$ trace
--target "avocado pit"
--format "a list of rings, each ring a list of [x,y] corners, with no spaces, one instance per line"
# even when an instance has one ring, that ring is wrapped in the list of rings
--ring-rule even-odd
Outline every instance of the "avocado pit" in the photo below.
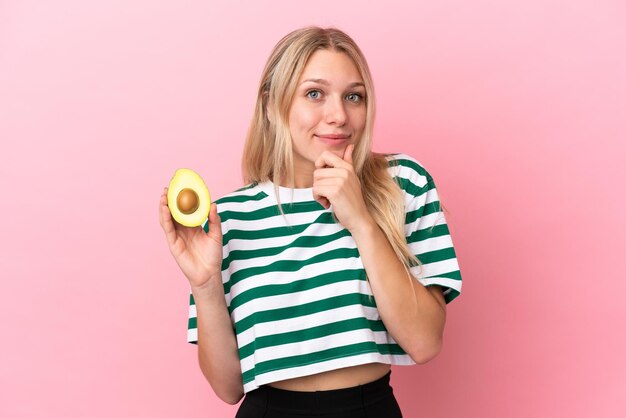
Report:
[[[183,188],[177,196],[176,203],[180,211],[184,214],[191,214],[195,212],[198,208],[200,204],[200,200],[198,195],[193,189],[187,188]]]

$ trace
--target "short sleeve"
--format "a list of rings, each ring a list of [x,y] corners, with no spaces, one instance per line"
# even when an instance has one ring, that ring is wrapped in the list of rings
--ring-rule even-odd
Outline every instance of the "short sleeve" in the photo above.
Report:
[[[197,318],[195,302],[192,294],[190,292],[189,311],[188,323],[187,338],[187,342],[197,344],[198,335],[197,326]]]
[[[442,210],[434,180],[431,176],[417,160],[405,154],[396,154],[389,157],[391,174],[404,193],[406,210],[405,217],[405,235],[409,247],[422,264],[410,268],[411,272],[424,286],[437,285],[441,286],[447,304],[460,295],[462,281],[459,266],[447,222]]]

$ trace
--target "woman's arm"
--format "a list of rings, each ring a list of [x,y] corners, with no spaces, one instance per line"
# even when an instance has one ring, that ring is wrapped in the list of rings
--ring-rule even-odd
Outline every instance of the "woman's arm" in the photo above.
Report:
[[[236,337],[232,327],[225,300],[221,277],[209,280],[203,288],[192,288],[197,313],[198,345],[198,358],[201,369],[217,396],[225,402],[231,404],[236,404],[243,396],[243,384]]]
[[[197,323],[198,356],[201,369],[218,397],[227,403],[236,404],[244,394],[236,338],[227,309],[222,281],[221,270],[223,248],[221,222],[215,202],[211,206],[208,219],[209,227],[208,234],[200,227],[186,227],[174,222],[167,204],[167,188],[164,188],[159,204],[160,220],[170,251],[184,274],[189,281],[195,304]]]
[[[386,237],[375,222],[371,220],[350,232],[357,244],[381,318],[393,338],[411,357],[417,363],[424,363],[435,357],[441,351],[446,315],[446,305],[440,286],[425,286],[409,275],[396,255]]]
[[[340,222],[349,230],[356,242],[382,320],[392,337],[411,357],[417,363],[424,363],[436,356],[441,350],[446,313],[445,301],[439,286],[424,286],[409,274],[395,254],[385,235],[375,222],[365,207],[360,184],[352,165],[352,152],[355,146],[351,144],[345,148],[343,159],[328,151],[324,151],[317,160],[313,188],[314,197],[327,208],[332,204],[334,212]]]

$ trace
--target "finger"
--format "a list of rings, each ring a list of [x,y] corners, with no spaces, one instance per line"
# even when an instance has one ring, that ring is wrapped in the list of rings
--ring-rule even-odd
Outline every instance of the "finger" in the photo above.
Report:
[[[314,170],[314,181],[330,178],[347,178],[347,171],[343,168],[322,168]]]
[[[167,197],[165,192],[161,197],[160,206],[160,222],[166,236],[166,239],[170,247],[174,246],[176,239],[176,235],[175,226],[168,206],[167,205]]]
[[[328,209],[330,206],[330,202],[328,198],[323,194],[319,192],[319,188],[315,183],[312,190],[314,200],[321,204],[324,208]]]
[[[354,144],[349,144],[344,151],[343,160],[347,162],[351,165],[353,164],[352,155],[354,148]]]
[[[324,151],[317,159],[315,163],[316,168],[333,167],[345,167],[349,165],[341,158],[333,153],[329,151]]]
[[[314,199],[321,203],[326,209],[332,204],[332,200],[337,196],[341,186],[337,184],[336,179],[327,179],[322,181],[315,183],[313,187],[313,193]]]
[[[221,220],[217,211],[217,205],[214,203],[212,203],[210,209],[208,220],[209,224],[209,234],[214,236],[217,238],[222,239]]]
[[[341,179],[333,177],[328,178],[320,179],[314,181],[313,187],[313,191],[324,196],[329,197],[327,192],[334,192],[341,189],[341,188],[344,183]]]
[[[315,200],[319,203],[326,209],[328,209],[330,206],[330,202],[327,198],[320,195],[318,195],[314,193],[313,195]]]
[[[159,201],[159,219],[161,226],[163,226],[164,218],[163,205],[167,206],[167,194],[166,192],[167,188],[164,188],[164,191],[163,191]]]
[[[331,179],[328,179],[321,182],[316,182],[313,188],[313,194],[319,196],[323,197],[329,200],[337,196],[340,191],[340,185],[335,181]]]
[[[320,202],[325,209],[329,209],[330,207],[330,201],[326,198],[321,198],[319,202]]]

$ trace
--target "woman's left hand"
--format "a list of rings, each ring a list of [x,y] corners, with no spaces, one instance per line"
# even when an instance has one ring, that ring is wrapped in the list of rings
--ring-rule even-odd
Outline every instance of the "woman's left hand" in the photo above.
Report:
[[[367,209],[362,194],[360,182],[353,168],[352,158],[353,144],[349,144],[344,151],[343,159],[329,151],[324,151],[315,162],[316,169],[314,173],[313,186],[313,197],[327,209],[332,205],[335,215],[342,225],[351,232],[373,222],[372,218]]]

